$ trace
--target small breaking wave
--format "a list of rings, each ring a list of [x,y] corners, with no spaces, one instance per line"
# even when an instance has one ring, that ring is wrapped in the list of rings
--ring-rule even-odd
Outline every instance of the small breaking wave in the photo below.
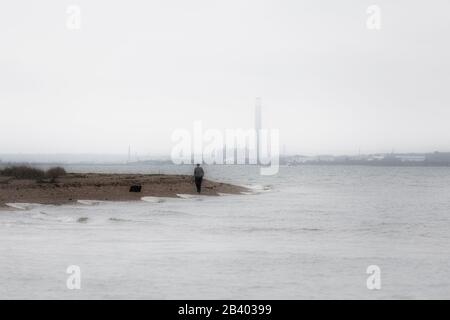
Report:
[[[142,197],[141,200],[145,202],[156,203],[161,203],[167,201],[163,198],[161,197],[145,196],[147,197]]]
[[[250,185],[243,185],[243,187],[248,189],[251,191],[249,192],[241,192],[241,194],[256,194],[261,193],[268,192],[272,191],[272,186],[270,185],[252,184],[248,184]]]
[[[294,227],[253,227],[249,228],[230,228],[234,231],[242,232],[247,233],[270,232],[276,232],[274,233],[283,232],[293,233],[304,232],[316,232],[325,231],[324,229],[316,228]]]
[[[153,216],[184,216],[193,215],[191,214],[186,212],[171,210],[154,210],[156,211],[151,211],[150,215]]]
[[[90,206],[97,205],[104,203],[106,203],[106,201],[96,200],[77,200],[77,203]]]
[[[78,223],[87,223],[87,222],[89,218],[87,217],[81,217],[76,220]]]
[[[118,222],[133,222],[133,220],[129,219],[127,219],[119,218],[112,217],[108,219],[109,221]]]
[[[37,207],[42,206],[41,204],[35,203],[6,203],[5,205],[11,208],[19,210],[30,210]]]
[[[207,196],[202,195],[186,194],[177,194],[177,198],[178,197],[182,199],[193,200],[197,201],[201,201],[207,197]]]

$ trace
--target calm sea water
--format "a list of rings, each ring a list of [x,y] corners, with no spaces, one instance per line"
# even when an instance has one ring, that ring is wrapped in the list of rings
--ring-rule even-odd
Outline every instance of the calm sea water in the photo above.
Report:
[[[26,298],[87,299],[93,298],[182,299],[330,299],[450,298],[450,168],[398,168],[313,166],[297,167],[282,167],[278,175],[269,177],[260,176],[257,167],[205,167],[208,178],[251,186],[260,192],[255,195],[212,197],[200,200],[176,200],[159,203],[132,202],[95,205],[37,206],[25,211],[0,211],[0,299]],[[102,172],[191,173],[192,167],[72,166],[69,170],[81,172]],[[81,290],[70,290],[66,288],[67,268],[70,264],[81,267]],[[381,271],[381,290],[368,290],[366,269],[369,265],[377,265]]]

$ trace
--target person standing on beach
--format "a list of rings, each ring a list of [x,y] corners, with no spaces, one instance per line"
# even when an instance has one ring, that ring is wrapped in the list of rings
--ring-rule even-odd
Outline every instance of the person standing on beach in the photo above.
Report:
[[[194,170],[194,177],[195,183],[197,190],[198,193],[201,193],[201,188],[202,180],[204,175],[204,171],[200,164],[197,164],[196,168]]]

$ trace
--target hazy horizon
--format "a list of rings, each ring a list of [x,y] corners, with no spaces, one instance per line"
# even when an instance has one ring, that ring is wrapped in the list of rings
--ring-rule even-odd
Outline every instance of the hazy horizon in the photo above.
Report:
[[[441,0],[425,5],[419,1],[321,1],[227,1],[197,0],[188,2],[179,0],[165,1],[75,1],[81,10],[81,27],[78,31],[67,28],[67,8],[73,2],[44,0],[38,2],[16,1],[0,12],[0,102],[2,114],[0,122],[0,154],[126,154],[129,146],[139,154],[169,154],[172,147],[171,134],[178,128],[192,129],[194,120],[201,120],[205,129],[252,128],[255,97],[262,97],[264,127],[280,129],[280,146],[285,146],[288,154],[335,154],[428,152],[450,150],[449,102],[450,94],[446,87],[450,77],[450,47],[448,42],[450,2]],[[369,30],[366,25],[368,7],[374,3],[381,9],[381,30]]]
[[[117,163],[147,161],[156,161],[161,160],[163,161],[172,160],[170,154],[152,154],[148,153],[144,154],[133,154],[128,158],[128,154],[112,153],[87,153],[73,154],[69,153],[49,154],[35,154],[31,153],[3,154],[0,153],[0,163],[22,163],[68,163]],[[323,153],[319,154],[291,153],[281,154],[280,157],[303,156],[310,157],[329,156],[333,156],[337,157],[342,156],[359,156],[381,154],[388,154],[392,152],[380,153],[363,153],[339,154]],[[398,153],[393,150],[395,154],[421,154],[438,152],[443,153],[449,153],[450,151],[442,150],[436,150],[428,152],[416,152],[414,151]]]

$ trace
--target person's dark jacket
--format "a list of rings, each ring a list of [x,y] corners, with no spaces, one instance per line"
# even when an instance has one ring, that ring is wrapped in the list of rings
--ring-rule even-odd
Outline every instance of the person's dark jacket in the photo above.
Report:
[[[201,167],[196,167],[194,171],[194,177],[197,178],[203,178],[204,174],[203,168]]]

